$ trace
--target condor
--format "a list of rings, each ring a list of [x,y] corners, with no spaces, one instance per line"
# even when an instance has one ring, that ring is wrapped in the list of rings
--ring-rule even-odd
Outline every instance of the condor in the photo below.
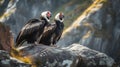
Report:
[[[56,13],[55,19],[55,23],[47,25],[46,26],[43,33],[39,39],[38,40],[39,44],[42,44],[50,46],[51,45],[55,45],[57,43],[61,36],[64,28],[64,23],[63,25],[64,18],[64,14],[62,13],[58,13],[57,15]]]
[[[18,35],[16,39],[16,43],[15,47],[19,47],[20,46],[26,41],[28,42],[26,43],[35,43],[38,38],[39,37],[40,37],[44,30],[44,28],[48,23],[49,25],[49,23],[51,16],[51,12],[49,11],[45,11],[41,13],[40,21],[39,19],[33,19],[29,20],[21,30]]]

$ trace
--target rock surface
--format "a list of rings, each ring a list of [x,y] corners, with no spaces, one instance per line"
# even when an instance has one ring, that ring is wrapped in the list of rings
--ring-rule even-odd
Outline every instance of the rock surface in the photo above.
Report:
[[[80,43],[82,45],[89,47],[89,48],[97,50],[105,53],[110,56],[114,58],[117,63],[120,64],[120,8],[119,3],[120,5],[120,0],[95,0],[95,1],[88,9],[84,11],[82,15],[80,15],[76,21],[75,19],[75,21],[69,28],[65,30],[61,39],[58,43],[58,45],[62,46],[62,47],[70,45],[74,43]]]
[[[13,51],[12,56],[13,56],[19,59],[21,56],[21,58],[25,57],[30,60],[27,62],[31,61],[30,64],[31,64],[38,67],[45,67],[43,66],[52,67],[115,67],[114,64],[115,63],[113,59],[107,56],[106,54],[98,52],[99,51],[92,50],[86,47],[79,44],[74,44],[68,47],[64,48],[51,47],[43,45],[40,44],[36,46],[35,44],[32,44],[32,46],[25,47],[21,49],[19,49],[18,56],[14,56],[16,55],[16,51],[15,54]],[[22,61],[24,61],[23,59]]]
[[[32,67],[28,64],[26,64],[20,61],[15,59],[15,58],[10,57],[9,53],[5,51],[1,50],[0,51],[0,67]]]
[[[73,52],[74,53],[81,57],[82,57],[82,58],[84,62],[87,67],[100,67],[98,66],[105,67],[112,67],[114,62],[114,60],[105,54],[91,49],[87,47],[83,46],[79,44],[73,44],[69,46],[64,48],[65,49],[66,49]]]

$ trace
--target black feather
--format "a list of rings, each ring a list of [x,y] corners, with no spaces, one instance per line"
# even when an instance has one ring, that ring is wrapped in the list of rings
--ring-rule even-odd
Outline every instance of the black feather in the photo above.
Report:
[[[35,19],[31,19],[33,20],[29,20],[21,30],[16,39],[16,43],[15,47],[21,46],[24,41],[27,41],[29,43],[34,43],[37,39],[42,33],[44,29],[45,25],[45,22],[41,20]]]
[[[60,38],[62,34],[64,28],[64,24],[63,23],[59,21],[55,21],[55,23],[51,24],[50,24],[46,26],[45,27],[44,31],[40,38],[39,42],[40,44],[44,44],[50,46],[52,44],[56,44]]]

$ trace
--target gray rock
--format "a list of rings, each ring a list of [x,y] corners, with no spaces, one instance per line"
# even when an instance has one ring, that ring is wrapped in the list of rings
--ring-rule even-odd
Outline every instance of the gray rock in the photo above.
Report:
[[[19,50],[21,54],[18,56],[23,57],[31,57],[29,58],[31,61],[33,66],[34,65],[38,67],[113,67],[115,63],[113,59],[106,55],[107,54],[101,53],[99,52],[88,48],[79,44],[74,44],[68,47],[61,48],[55,47],[46,46],[41,44],[37,45],[33,44],[31,44],[31,46],[26,47],[19,49]]]
[[[18,60],[11,57],[10,56],[8,52],[1,50],[0,51],[0,67],[31,67],[31,65],[23,63],[23,62]]]
[[[83,60],[85,63],[87,67],[100,67],[98,66],[107,67],[112,67],[114,64],[114,60],[110,57],[105,54],[91,49],[87,47],[83,46],[79,44],[73,44],[69,46],[64,48],[65,49],[67,49],[71,51],[79,56],[80,56],[84,59]]]
[[[105,53],[115,59],[116,63],[117,61],[119,65],[120,63],[120,52],[119,54],[120,50],[119,51],[120,47],[120,8],[119,3],[120,5],[120,0],[95,0],[95,2],[86,10],[85,10],[83,14],[78,17],[78,20],[77,18],[70,27],[66,30],[65,30],[61,39],[58,43],[58,45],[62,46],[62,47],[70,45],[74,43],[80,43],[80,44],[88,47],[95,50]]]
[[[23,57],[25,57],[29,56],[33,59],[31,59],[32,63],[32,65],[34,65],[38,67],[77,67],[78,61],[79,61],[78,57],[69,51],[58,48],[41,45],[36,46],[35,47],[33,43],[32,46],[24,47],[26,48],[19,49],[20,53],[23,53],[19,55]]]

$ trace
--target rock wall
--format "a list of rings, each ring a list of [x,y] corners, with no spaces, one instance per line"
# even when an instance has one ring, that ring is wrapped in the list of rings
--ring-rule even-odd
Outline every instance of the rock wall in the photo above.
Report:
[[[105,53],[112,57],[119,63],[120,63],[120,57],[119,59],[120,55],[120,52],[119,54],[120,50],[119,51],[120,47],[120,22],[119,24],[120,20],[120,8],[119,3],[120,5],[120,0],[114,0],[116,1],[110,0],[95,0],[95,1],[88,9],[84,11],[82,15],[76,20],[75,21],[69,28],[65,30],[61,39],[58,43],[59,46],[67,46],[73,43],[80,43],[80,44],[88,47]]]

